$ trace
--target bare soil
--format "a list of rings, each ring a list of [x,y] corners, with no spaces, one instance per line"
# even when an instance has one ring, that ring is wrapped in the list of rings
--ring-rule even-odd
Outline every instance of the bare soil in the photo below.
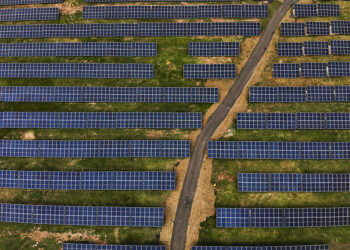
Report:
[[[34,131],[28,131],[24,133],[23,132],[22,139],[25,140],[34,140],[36,139]]]

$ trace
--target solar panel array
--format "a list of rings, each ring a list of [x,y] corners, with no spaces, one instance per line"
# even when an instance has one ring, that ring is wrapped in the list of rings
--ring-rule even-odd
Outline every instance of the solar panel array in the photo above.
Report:
[[[334,34],[350,34],[350,21],[331,21],[331,32]]]
[[[238,113],[237,118],[237,129],[287,129],[291,130],[302,129],[350,129],[350,113]]]
[[[303,43],[291,42],[280,42],[277,45],[278,56],[303,56]]]
[[[219,101],[219,93],[218,88],[187,87],[66,87],[26,86],[0,86],[0,101],[7,102],[137,102],[160,103],[214,103]]]
[[[310,77],[318,77],[316,78],[323,77],[350,77],[350,62],[329,62],[327,63],[301,63],[300,65],[295,63],[281,63],[273,64],[273,78],[287,78]]]
[[[91,172],[89,171],[79,172],[45,171],[26,171],[0,170],[0,188],[34,189],[57,190],[175,190],[175,172],[157,172],[151,171],[143,172],[117,171],[113,172],[99,171]]]
[[[154,18],[152,19],[164,18],[173,19],[182,18],[180,19],[189,18],[261,18],[265,18],[269,16],[268,5],[265,4],[261,5],[210,5],[188,6],[174,6],[168,5],[158,6],[149,6],[151,5],[143,6],[83,6],[83,19],[117,19],[121,18],[125,19]]]
[[[0,78],[153,78],[153,64],[111,64],[103,63],[105,64],[91,63],[0,63]]]
[[[249,95],[250,95],[250,102],[350,102],[350,86],[308,86],[306,87],[251,87]]]
[[[307,55],[329,55],[329,46],[328,42],[321,41],[317,42],[312,41],[310,42],[305,42],[304,45],[304,54]]]
[[[160,227],[163,225],[164,217],[164,209],[155,207],[116,207],[67,206],[43,205],[31,205],[0,203],[0,222],[24,223],[33,224],[69,225],[98,226],[120,226],[143,227]]]
[[[330,26],[328,22],[307,22],[306,25],[306,34],[309,35],[330,35]]]
[[[91,57],[108,56],[157,56],[157,43],[129,42],[81,42],[79,43],[0,43],[0,57],[47,57],[52,56],[56,57],[61,56],[87,56]]]
[[[35,20],[39,21],[46,20],[58,20],[59,18],[59,8],[20,8],[16,9],[0,9],[0,21],[16,21]]]
[[[64,1],[65,0],[0,0],[0,6],[9,5],[17,5],[34,4],[41,4],[56,3],[60,3]]]
[[[285,228],[308,227],[320,227],[343,226],[350,226],[350,208],[346,207],[329,207],[327,208],[217,208],[216,211],[217,215],[216,222],[217,227],[250,228]]]
[[[329,250],[329,245],[295,245],[293,246],[194,246],[193,245],[192,250]]]
[[[241,192],[350,192],[350,174],[319,174],[279,173],[238,173],[238,191]]]
[[[117,245],[97,244],[91,244],[71,243],[63,243],[63,249],[61,250],[166,250],[166,246],[152,245]]]
[[[34,25],[0,25],[0,38],[35,38],[58,37],[155,37],[194,36],[232,36],[236,35],[245,36],[259,36],[261,32],[261,26],[259,22],[220,22],[208,23],[202,22],[204,23],[106,23],[84,24],[56,24]]]
[[[192,129],[201,128],[202,120],[202,114],[193,112],[180,113],[166,112],[0,112],[0,128],[59,128],[63,129],[68,128],[78,128],[82,129],[93,128],[145,128],[154,129],[158,128],[167,129]]]
[[[303,23],[282,23],[281,26],[281,36],[305,36],[305,24]]]
[[[13,157],[58,158],[133,158],[144,157],[151,158],[155,157],[166,158],[186,158],[190,156],[190,141],[180,140],[75,140],[77,141],[69,140],[0,140],[0,157]]]
[[[350,41],[333,40],[330,42],[331,54],[336,55],[349,55],[350,53]]]
[[[304,160],[326,160],[330,159],[334,160],[343,159],[350,159],[350,142],[289,142],[267,141],[208,141],[208,157],[216,159],[281,159]]]
[[[184,64],[183,71],[183,77],[186,79],[216,79],[231,78],[235,78],[236,76],[236,65],[234,64]]]
[[[323,17],[328,17],[332,16],[339,17],[340,15],[340,6],[337,4],[295,4],[294,9],[294,16],[297,17],[314,17],[318,16]]]
[[[205,57],[214,56],[239,56],[240,53],[239,42],[190,42],[189,45],[188,55],[191,56],[207,56]]]

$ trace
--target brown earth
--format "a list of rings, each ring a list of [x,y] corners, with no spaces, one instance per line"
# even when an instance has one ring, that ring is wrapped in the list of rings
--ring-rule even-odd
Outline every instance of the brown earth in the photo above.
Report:
[[[24,135],[21,136],[23,140],[34,140],[36,139],[34,131],[28,131],[22,134]]]

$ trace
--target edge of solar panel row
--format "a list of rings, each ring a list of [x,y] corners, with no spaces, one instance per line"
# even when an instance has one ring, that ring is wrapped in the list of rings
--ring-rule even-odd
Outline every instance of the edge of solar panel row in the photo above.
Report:
[[[295,3],[293,12],[295,17],[330,17],[334,16],[335,17],[339,17],[340,15],[340,6],[337,4],[296,4]]]
[[[148,6],[150,5],[142,6],[84,6],[83,9],[83,19],[117,19],[121,18],[126,19],[135,19],[144,18],[161,19],[168,18],[166,19],[203,18],[265,18],[269,16],[268,5],[263,4],[259,5],[212,5],[186,6],[166,5]]]
[[[125,102],[170,103],[214,103],[219,101],[219,92],[218,88],[188,87],[67,87],[49,87],[39,86],[35,87],[25,86],[0,86],[0,101],[5,102],[108,102]]]
[[[219,159],[275,159],[310,160],[331,160],[350,159],[350,142],[292,142],[270,141],[208,141],[207,147],[208,149],[208,158]]]
[[[323,244],[325,245],[300,245],[280,246],[194,246],[190,249],[192,250],[329,250],[329,245],[327,244],[328,245]]]
[[[114,56],[130,57],[143,56],[157,56],[157,43],[153,42],[81,42],[77,43],[0,43],[0,57],[42,57],[81,56],[91,57]]]
[[[63,190],[175,190],[175,172],[157,171],[103,171],[88,171],[76,172],[54,171],[27,171],[5,170],[0,170],[0,188],[21,189]]]
[[[63,243],[63,249],[61,250],[166,250],[166,246],[156,245],[123,245],[99,244],[95,244],[75,243]]]
[[[331,173],[323,174],[319,173],[315,174],[286,173],[238,173],[238,191],[241,192],[350,192],[350,174],[345,174]]]
[[[199,23],[176,23],[103,23],[81,24],[58,24],[36,25],[0,25],[0,38],[37,38],[60,37],[152,37],[199,36],[259,36],[261,33],[261,22],[229,22]]]
[[[18,204],[0,203],[0,222],[36,224],[63,225],[105,226],[119,226],[142,227],[162,227],[164,223],[164,208],[160,207],[118,207],[96,206],[67,206],[45,205],[30,205]]]
[[[0,6],[18,5],[35,4],[44,4],[57,3],[61,3],[65,1],[63,0],[0,0]]]
[[[326,22],[312,22],[302,23],[282,23],[281,26],[281,35],[284,36],[296,36],[315,35],[325,35],[327,36],[331,34],[337,34],[342,35],[350,34],[350,21],[337,21],[335,20],[330,23]],[[306,29],[307,30],[305,33],[305,26],[307,26]]]
[[[309,227],[320,227],[343,226],[349,226],[350,222],[349,207],[335,207],[319,208],[312,207],[308,208],[216,208],[216,226],[219,227],[248,228],[286,228]]]
[[[6,21],[27,21],[31,20],[35,21],[50,20],[58,20],[59,18],[59,8],[17,8],[15,9],[0,9],[0,22]]]
[[[0,140],[0,157],[15,157],[38,158],[141,158],[186,158],[190,157],[190,141],[184,140],[74,140]]]
[[[96,63],[0,63],[0,78],[108,78],[112,79],[133,78],[145,78],[149,79],[154,77],[154,68],[153,64],[120,64],[104,63],[100,64]]]
[[[251,87],[249,92],[250,102],[350,102],[350,86],[309,86],[305,87]]]
[[[191,56],[202,56],[206,57],[217,56],[239,56],[240,52],[240,46],[239,42],[189,42],[188,47],[188,55]]]
[[[201,128],[202,124],[202,113],[188,112],[184,113],[178,112],[175,113],[171,112],[0,112],[0,128],[59,128],[63,129],[74,128],[84,129],[93,128],[97,129],[108,128],[138,128],[169,129],[194,129]]]

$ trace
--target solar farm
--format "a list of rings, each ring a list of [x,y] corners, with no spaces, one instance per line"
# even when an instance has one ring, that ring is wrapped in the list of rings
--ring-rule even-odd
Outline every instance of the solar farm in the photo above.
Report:
[[[345,1],[301,1],[291,7],[280,23],[254,72],[237,101],[239,106],[227,107],[224,99],[239,80],[272,17],[284,1],[170,0],[0,0],[0,249],[127,250],[177,250],[172,241],[175,220],[183,220],[176,215],[181,206],[192,208],[189,223],[182,233],[187,233],[186,247],[178,250],[313,250],[350,249],[350,172],[348,168],[350,157],[350,84],[350,3]],[[200,172],[196,193],[193,203],[183,188],[187,177],[191,179],[189,167],[198,141],[215,111],[223,108],[231,112],[211,139],[205,142],[205,159]],[[179,203],[185,194],[185,202]]]

